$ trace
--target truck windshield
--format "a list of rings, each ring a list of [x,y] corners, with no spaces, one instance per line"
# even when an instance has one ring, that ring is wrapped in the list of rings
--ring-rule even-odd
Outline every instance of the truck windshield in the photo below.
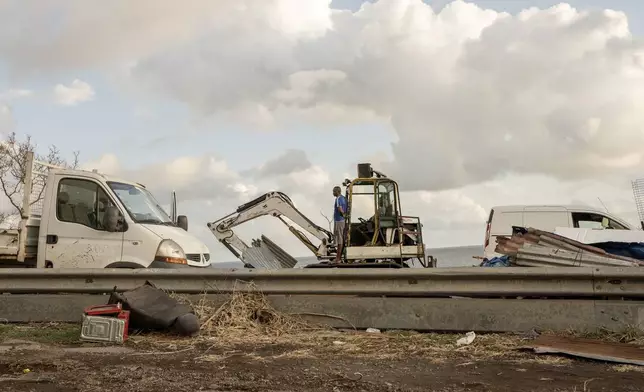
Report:
[[[131,217],[136,223],[158,224],[173,225],[171,219],[148,190],[144,188],[130,184],[114,182],[108,182],[108,184],[123,204]]]

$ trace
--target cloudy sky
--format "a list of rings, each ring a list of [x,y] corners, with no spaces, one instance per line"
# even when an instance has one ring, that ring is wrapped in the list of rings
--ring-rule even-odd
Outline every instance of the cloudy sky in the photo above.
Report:
[[[172,189],[178,192],[180,212],[190,218],[190,230],[206,242],[217,260],[231,260],[231,255],[209,233],[204,223],[232,212],[239,204],[267,191],[280,190],[290,195],[298,207],[323,226],[332,206],[331,187],[354,175],[356,163],[366,161],[400,181],[404,214],[422,217],[429,247],[482,244],[487,211],[496,204],[581,203],[605,207],[633,222],[638,222],[629,181],[644,176],[644,40],[644,8],[635,0],[577,0],[564,4],[549,0],[497,0],[459,1],[383,0],[364,2],[357,0],[136,0],[65,0],[47,3],[40,0],[0,0],[0,131],[32,135],[42,149],[54,143],[66,156],[79,149],[85,166],[145,183],[166,204]],[[263,232],[297,256],[309,254],[276,219],[267,217],[238,230],[247,240]]]

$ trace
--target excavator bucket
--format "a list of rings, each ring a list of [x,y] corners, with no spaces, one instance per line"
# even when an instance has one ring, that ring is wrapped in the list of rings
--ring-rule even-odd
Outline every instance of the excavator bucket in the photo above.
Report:
[[[280,247],[265,236],[263,234],[259,243],[247,249],[242,253],[241,257],[244,263],[252,265],[254,268],[263,269],[273,269],[294,268],[297,263],[297,260],[287,253]]]

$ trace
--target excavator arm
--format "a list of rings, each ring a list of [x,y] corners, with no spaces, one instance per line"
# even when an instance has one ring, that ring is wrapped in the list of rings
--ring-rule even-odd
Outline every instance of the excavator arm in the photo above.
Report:
[[[270,192],[238,207],[236,211],[216,221],[207,224],[213,235],[237,257],[245,263],[250,263],[244,255],[251,249],[261,245],[254,241],[250,247],[234,233],[233,228],[256,218],[269,215],[276,217],[282,221],[296,237],[320,259],[329,257],[335,250],[332,233],[314,223],[297,209],[286,194],[279,192]],[[321,244],[316,246],[298,229],[282,218],[287,217],[293,223],[319,240]]]

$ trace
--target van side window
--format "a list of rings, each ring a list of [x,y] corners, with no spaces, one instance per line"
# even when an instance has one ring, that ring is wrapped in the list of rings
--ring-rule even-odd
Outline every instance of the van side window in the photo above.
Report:
[[[59,221],[80,224],[96,230],[104,230],[103,220],[105,213],[105,208],[109,205],[113,205],[103,188],[93,181],[67,178],[60,181],[58,189],[56,208],[56,215]]]
[[[627,228],[615,221],[603,215],[594,213],[578,212],[572,212],[573,226],[576,228],[600,229],[604,228],[607,229],[626,230]]]
[[[624,230],[628,230],[626,227],[615,221],[609,218],[607,218],[608,220],[608,229]]]

